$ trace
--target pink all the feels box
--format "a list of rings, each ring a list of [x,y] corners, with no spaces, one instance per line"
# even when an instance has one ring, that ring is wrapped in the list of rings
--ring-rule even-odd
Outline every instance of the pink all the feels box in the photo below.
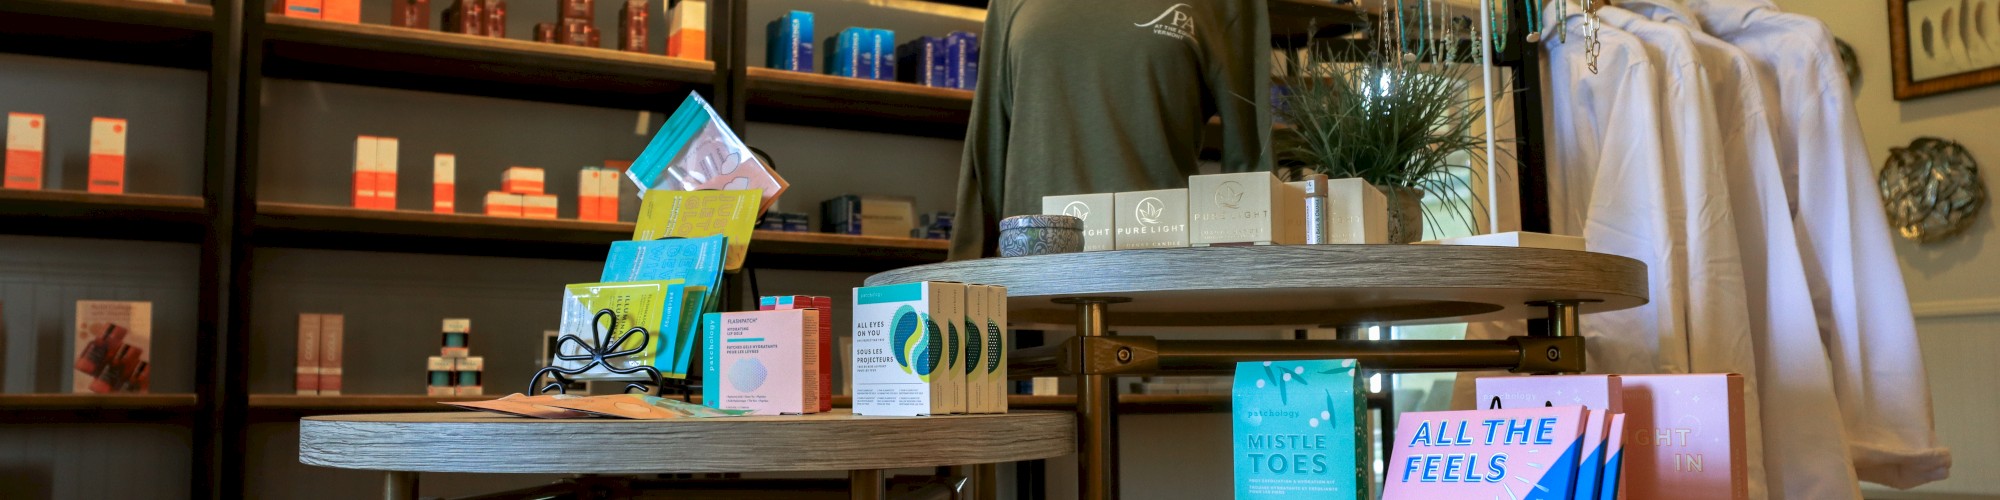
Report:
[[[1623,490],[1629,500],[1704,499],[1748,499],[1748,480],[1743,405],[1743,378],[1736,374],[1681,374],[1677,375],[1623,375],[1624,406],[1628,409],[1625,425]]]
[[[1571,498],[1586,417],[1583,406],[1561,406],[1495,410],[1420,412],[1405,412],[1398,420],[1382,500],[1481,499],[1496,498],[1567,500]]]
[[[1511,409],[1556,406],[1582,405],[1591,411],[1587,417],[1582,452],[1576,485],[1577,498],[1593,498],[1602,487],[1609,454],[1605,438],[1611,415],[1624,411],[1622,381],[1620,375],[1565,375],[1561,376],[1499,376],[1478,378],[1476,382],[1478,407],[1486,409]]]

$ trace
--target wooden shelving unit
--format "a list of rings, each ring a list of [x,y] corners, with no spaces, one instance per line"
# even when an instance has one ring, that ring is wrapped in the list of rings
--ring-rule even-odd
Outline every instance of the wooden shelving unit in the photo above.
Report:
[[[749,116],[752,120],[958,139],[963,139],[970,110],[973,92],[966,90],[930,87],[909,83],[852,78],[831,75],[753,67],[747,68]]]
[[[200,197],[138,194],[97,194],[77,191],[0,189],[0,219],[5,219],[5,233],[38,235],[160,241],[195,242],[201,239],[201,228],[205,218],[203,202]]]
[[[136,2],[120,0],[9,0],[0,3],[0,51],[55,57],[193,69],[207,69],[209,60],[210,37],[213,12],[209,6]]]
[[[443,214],[426,212],[365,210],[343,207],[268,202],[260,203],[256,223],[260,245],[291,247],[592,260],[603,260],[610,242],[631,239],[634,224],[564,220],[504,218],[470,214]],[[877,270],[945,260],[948,241],[811,233],[756,231],[752,238],[749,264],[759,268],[853,270]]]
[[[425,412],[436,411],[464,411],[439,402],[489,400],[504,396],[504,392],[495,391],[491,396],[437,397],[410,395],[354,395],[330,396],[251,395],[250,410],[258,420],[281,421],[316,415]],[[1150,395],[1128,394],[1118,398],[1121,412],[1144,414],[1211,413],[1230,411],[1229,395]],[[1075,395],[1041,396],[1011,395],[1009,399],[1010,409],[1027,410],[1066,410],[1075,408]],[[835,408],[851,408],[851,399],[847,396],[835,396],[834,403]],[[702,400],[698,394],[691,401],[698,403]]]
[[[198,408],[195,394],[131,394],[109,395],[83,394],[0,394],[0,424],[45,423],[117,423],[186,422]]]

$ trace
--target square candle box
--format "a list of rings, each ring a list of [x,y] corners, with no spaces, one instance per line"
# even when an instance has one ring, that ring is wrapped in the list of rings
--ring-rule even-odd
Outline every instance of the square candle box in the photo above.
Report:
[[[1164,190],[1116,193],[1114,197],[1116,234],[1114,243],[1115,249],[1172,248],[1184,248],[1190,245],[1188,229],[1187,189],[1168,189]]]
[[[99,117],[94,117],[91,126],[89,167],[88,172],[87,191],[94,193],[121,194],[125,192],[125,183],[127,122],[123,119]]]
[[[39,190],[43,188],[45,145],[47,122],[43,115],[26,113],[8,113],[5,147],[4,174],[4,180],[0,185],[7,189]]]
[[[1114,200],[1115,196],[1111,193],[1053,196],[1043,196],[1042,213],[1046,215],[1067,215],[1081,219],[1084,225],[1085,251],[1111,250],[1116,248],[1115,241],[1116,212]]]
[[[822,296],[788,295],[786,296],[765,296],[760,298],[759,310],[811,309],[817,313],[819,326],[817,351],[819,359],[816,375],[819,381],[819,391],[818,412],[831,411],[833,390],[832,383],[833,355],[834,347],[832,343],[832,297]]]
[[[442,325],[441,355],[450,358],[460,358],[469,356],[470,332],[470,320],[466,318],[448,318],[443,320]]]
[[[427,370],[426,383],[428,396],[455,396],[454,383],[455,358],[449,358],[441,356],[429,356],[427,360]]]
[[[950,394],[955,378],[943,367],[947,344],[945,325],[961,317],[966,286],[942,281],[854,288],[853,331],[853,358],[850,363],[853,388],[853,412],[858,415],[910,416],[948,414],[952,410]],[[962,382],[955,390],[964,390]]]
[[[1743,399],[1743,378],[1736,374],[1684,374],[1676,375],[1622,375],[1624,406],[1627,410],[1623,479],[1624,494],[1631,500],[1656,500],[1694,498],[1732,500],[1749,498]]]
[[[433,196],[433,211],[437,213],[452,213],[456,212],[455,197],[455,171],[456,159],[455,155],[442,153],[434,155]]]
[[[1190,176],[1189,183],[1190,242],[1193,246],[1236,245],[1304,244],[1304,191],[1298,187],[1286,185],[1268,172],[1238,173]]]
[[[1388,244],[1387,200],[1382,192],[1364,180],[1357,178],[1325,179],[1326,208],[1324,233],[1329,244]]]
[[[703,337],[704,405],[720,409],[745,410],[761,415],[813,413],[819,411],[819,312],[807,309],[711,313],[704,315]]]
[[[453,395],[460,396],[483,396],[483,358],[477,355],[453,359],[455,380],[453,390]]]

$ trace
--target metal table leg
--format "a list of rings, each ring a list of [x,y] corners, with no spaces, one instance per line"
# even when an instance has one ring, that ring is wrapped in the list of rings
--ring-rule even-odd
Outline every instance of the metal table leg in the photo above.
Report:
[[[977,500],[998,500],[998,464],[980,464],[973,466],[973,481],[974,493],[971,497]]]
[[[887,498],[884,470],[861,470],[849,471],[850,479],[850,498],[854,500],[882,500]]]
[[[1077,410],[1079,423],[1079,499],[1084,500],[1104,500],[1117,498],[1118,468],[1117,448],[1115,375],[1096,373],[1087,363],[1079,369]],[[1111,297],[1079,297],[1058,299],[1057,303],[1074,304],[1077,308],[1077,334],[1082,337],[1101,337],[1110,334],[1105,315],[1108,304],[1126,302],[1130,299]]]
[[[385,473],[384,494],[385,500],[413,500],[418,499],[419,474],[415,472],[389,471]]]
[[[1529,335],[1540,335],[1560,337],[1581,336],[1579,304],[1599,302],[1599,300],[1580,300],[1542,301],[1532,302],[1527,304],[1546,308],[1548,327],[1545,332],[1537,332],[1531,331]]]

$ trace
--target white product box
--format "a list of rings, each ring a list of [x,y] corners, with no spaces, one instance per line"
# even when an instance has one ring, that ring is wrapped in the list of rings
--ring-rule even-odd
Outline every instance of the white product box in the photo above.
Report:
[[[47,122],[43,115],[26,113],[8,113],[8,124],[6,134],[6,149],[4,165],[4,175],[0,175],[0,185],[8,189],[21,189],[38,190],[43,188],[45,145]]]
[[[1115,215],[1115,249],[1168,248],[1182,248],[1190,246],[1187,189],[1168,189],[1164,190],[1116,193],[1114,197]]]
[[[540,194],[544,192],[545,175],[543,170],[539,168],[523,167],[516,166],[503,170],[502,183],[502,191],[510,193],[527,195]]]
[[[1326,179],[1327,208],[1325,233],[1327,237],[1326,243],[1337,244],[1388,244],[1387,201],[1381,191],[1362,179],[1356,178]]]
[[[556,219],[558,214],[559,199],[556,195],[546,194],[536,194],[534,195],[522,195],[524,201],[521,215],[525,218],[538,219]]]
[[[87,191],[94,193],[121,194],[125,192],[126,166],[127,121],[123,119],[100,117],[93,117],[91,129]]]
[[[1459,245],[1480,246],[1495,246],[1586,251],[1585,238],[1534,232],[1507,232],[1418,242],[1417,244]]]
[[[883,415],[898,416],[941,415],[950,413],[950,378],[943,371],[947,342],[944,324],[960,316],[952,302],[963,302],[965,285],[938,281],[854,288],[853,355],[850,365],[853,391],[853,412],[858,415]]]
[[[397,210],[398,167],[399,139],[390,137],[378,137],[376,147],[376,160],[373,164],[374,171],[373,188],[375,192],[375,203],[371,208],[382,210]]]
[[[1192,246],[1267,244],[1302,244],[1304,240],[1304,191],[1300,187],[1286,185],[1268,172],[1237,173],[1190,176],[1189,191],[1190,242]]]
[[[455,201],[455,155],[441,153],[434,155],[433,197],[433,211],[437,213],[452,213],[456,212]]]
[[[1006,413],[1008,409],[1008,358],[1011,347],[1007,333],[1007,288],[999,285],[984,285],[981,292],[986,298],[984,333],[984,340],[980,343],[986,352],[980,357],[985,365],[976,368],[983,372],[981,391],[984,404],[974,413]]]
[[[353,165],[353,204],[354,208],[369,209],[375,207],[377,203],[376,170],[375,164],[378,160],[378,138],[366,135],[357,137]]]
[[[1115,230],[1117,213],[1112,192],[1093,194],[1054,196],[1043,196],[1042,213],[1046,215],[1069,215],[1083,220],[1085,243],[1084,251],[1112,250],[1116,248]]]

